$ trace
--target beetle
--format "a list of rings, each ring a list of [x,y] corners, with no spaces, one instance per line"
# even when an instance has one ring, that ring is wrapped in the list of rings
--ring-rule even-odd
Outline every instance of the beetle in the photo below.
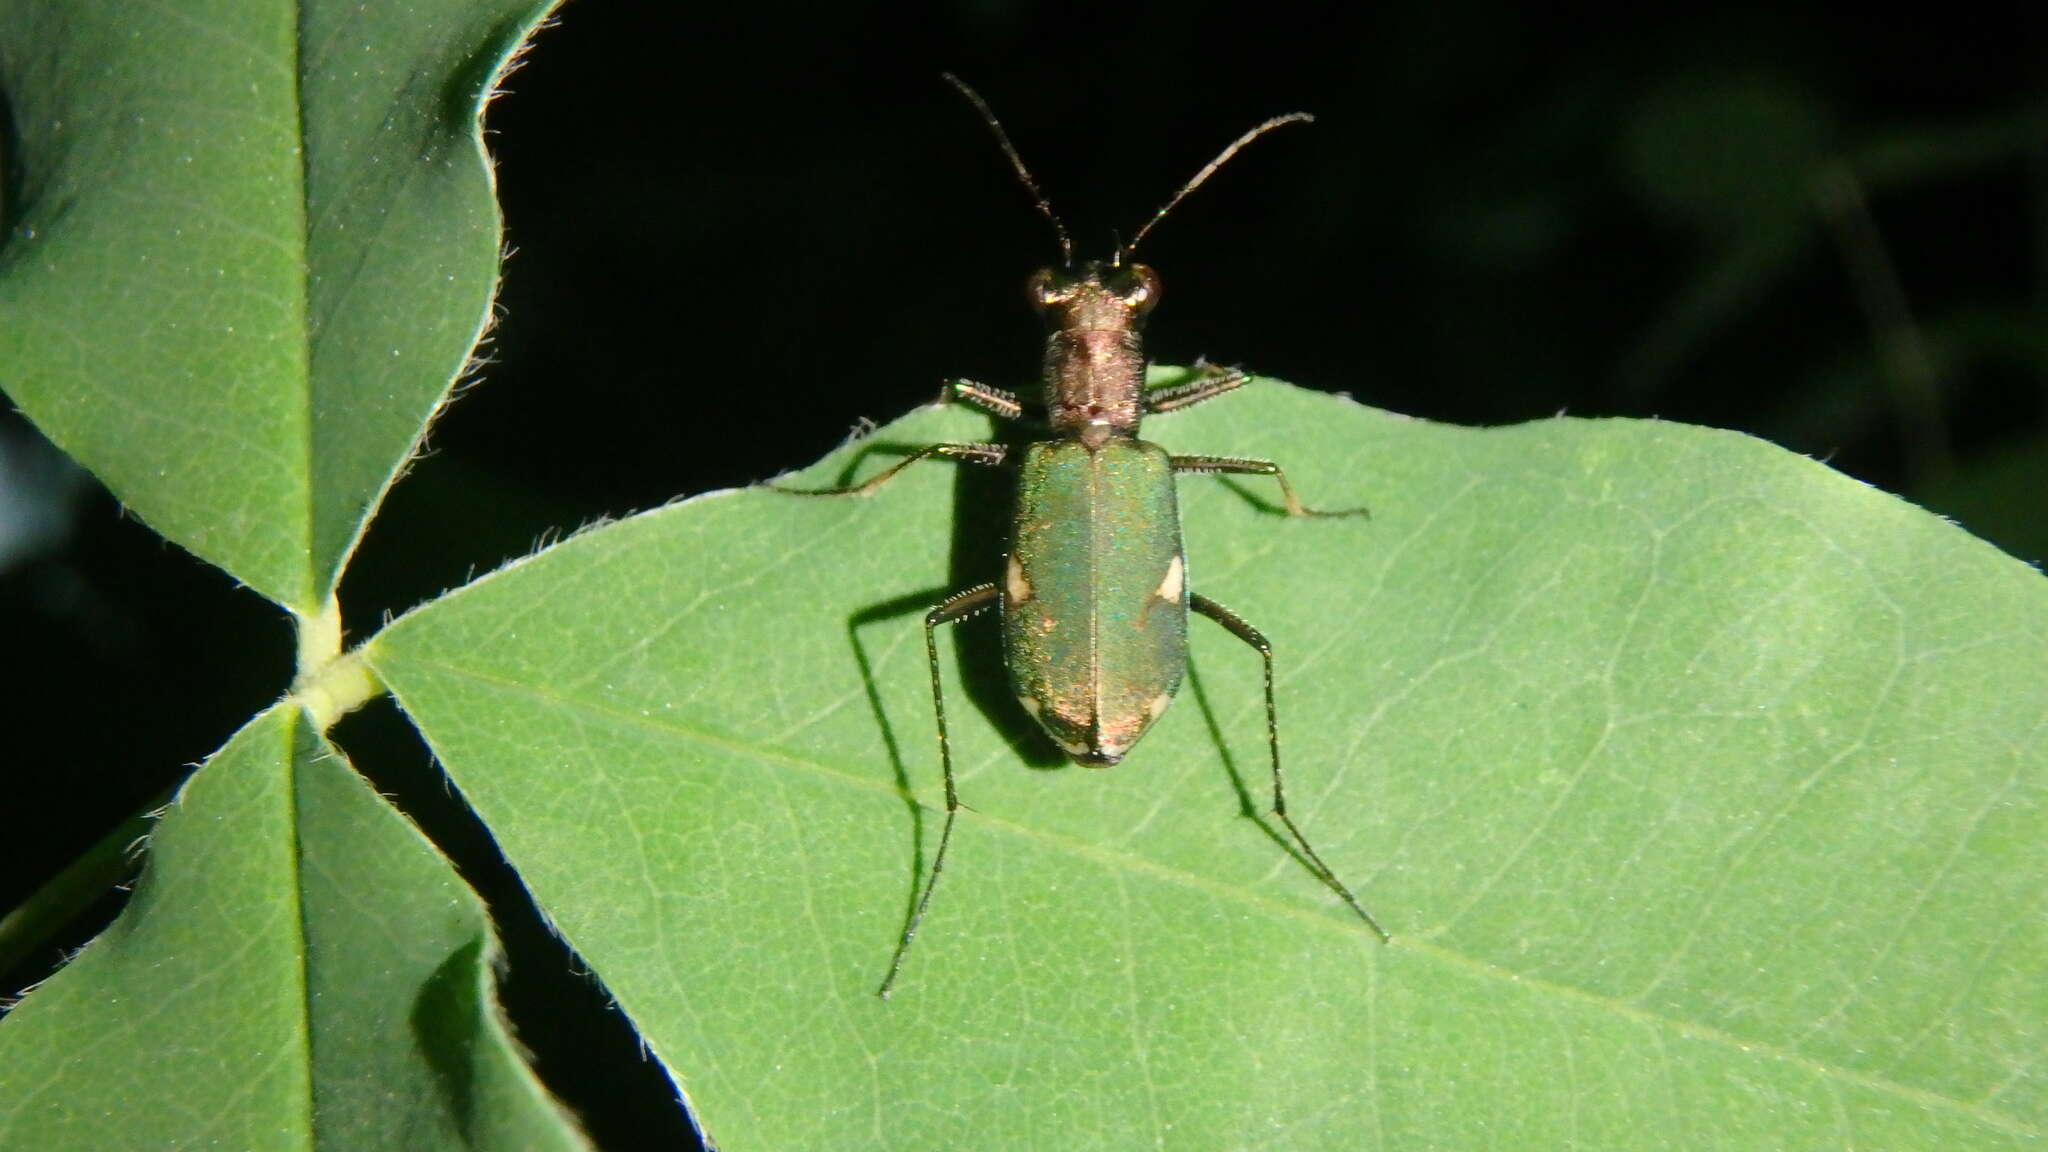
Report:
[[[1263,459],[1173,454],[1138,435],[1143,416],[1179,410],[1226,394],[1247,382],[1243,371],[1207,366],[1192,380],[1147,391],[1142,328],[1161,291],[1156,271],[1131,259],[1147,232],[1236,153],[1264,132],[1313,117],[1299,112],[1269,119],[1244,133],[1192,178],[1106,261],[1074,262],[1072,240],[985,100],[957,77],[945,75],[984,119],[1019,179],[1056,231],[1062,263],[1033,273],[1027,294],[1047,325],[1042,384],[1047,436],[1015,451],[999,443],[943,443],[924,446],[858,485],[803,495],[866,495],[920,460],[938,458],[1017,469],[1017,499],[1001,579],[956,592],[928,612],[924,622],[945,798],[945,818],[933,862],[878,993],[888,998],[937,887],[961,805],[953,773],[936,636],[938,628],[994,609],[1001,617],[1004,657],[1017,700],[1076,764],[1103,769],[1120,761],[1169,706],[1186,672],[1188,613],[1208,617],[1261,654],[1275,817],[1285,829],[1303,861],[1384,943],[1391,938],[1310,844],[1287,810],[1280,756],[1272,645],[1241,616],[1189,588],[1174,478],[1181,473],[1260,475],[1276,480],[1289,516],[1364,515],[1364,509],[1324,512],[1305,507],[1277,463]],[[1024,404],[1010,392],[962,379],[949,385],[947,397],[1008,421],[1024,417]]]

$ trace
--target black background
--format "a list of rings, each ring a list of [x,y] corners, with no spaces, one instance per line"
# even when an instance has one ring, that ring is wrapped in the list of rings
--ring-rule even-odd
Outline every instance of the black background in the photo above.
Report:
[[[1236,133],[1275,113],[1307,109],[1319,122],[1263,138],[1162,224],[1142,253],[1166,281],[1148,345],[1163,362],[1206,356],[1432,420],[1500,424],[1556,414],[1653,416],[1750,430],[1947,514],[2031,561],[2048,554],[2048,310],[2042,270],[2048,250],[2048,19],[2036,5],[1953,7],[1888,24],[1859,9],[1661,11],[1560,22],[1507,3],[1387,4],[1355,12],[1265,4],[690,6],[579,2],[544,32],[487,116],[513,255],[486,364],[376,522],[342,589],[354,634],[559,532],[703,490],[751,483],[818,457],[865,417],[884,421],[929,398],[953,375],[1028,389],[1039,350],[1021,284],[1055,249],[982,124],[937,74],[954,70],[983,91],[1088,256],[1103,255]],[[62,529],[0,572],[0,647],[11,666],[0,907],[10,906],[220,743],[288,683],[291,639],[280,613],[131,520],[102,492],[57,470],[43,501]],[[689,1139],[662,1078],[530,907],[386,703],[344,722],[340,742],[449,849],[492,902],[514,952],[506,999],[545,1076],[609,1147],[671,1146]],[[36,979],[115,910],[111,898],[0,990]],[[33,451],[19,420],[0,429],[13,452]]]

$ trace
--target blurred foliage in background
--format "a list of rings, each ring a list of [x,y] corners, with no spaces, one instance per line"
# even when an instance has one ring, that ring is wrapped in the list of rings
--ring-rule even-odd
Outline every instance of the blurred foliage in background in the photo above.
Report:
[[[342,589],[354,621],[401,610],[562,530],[697,491],[752,482],[816,458],[861,418],[885,419],[931,398],[951,375],[1028,387],[1038,339],[1020,285],[1053,245],[978,121],[936,75],[955,70],[988,97],[1088,255],[1103,253],[1235,133],[1268,115],[1305,108],[1319,122],[1263,140],[1179,210],[1145,247],[1167,285],[1150,344],[1162,361],[1210,357],[1432,420],[1502,424],[1557,413],[1667,417],[1759,434],[1949,516],[2025,560],[2048,555],[2048,12],[2035,5],[1945,10],[1894,23],[1852,10],[1655,11],[1562,25],[1507,3],[1392,4],[1345,16],[1266,5],[1044,6],[979,0],[955,5],[845,5],[829,11],[570,3],[490,115],[513,254],[481,383],[447,414],[425,459],[393,494]],[[268,607],[131,521],[13,417],[0,424],[0,635],[19,676],[4,717],[15,744],[8,798],[38,826],[0,844],[0,907],[9,906],[277,696],[288,674],[291,638]],[[516,960],[507,994],[515,1015],[546,1012],[562,981]],[[608,1040],[624,1064],[636,1059],[624,1032]]]

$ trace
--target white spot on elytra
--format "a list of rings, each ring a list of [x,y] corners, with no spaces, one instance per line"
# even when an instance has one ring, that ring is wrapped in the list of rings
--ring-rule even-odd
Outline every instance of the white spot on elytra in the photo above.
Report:
[[[1041,716],[1041,705],[1036,698],[1019,694],[1018,699],[1022,707],[1035,719]]]
[[[1156,591],[1157,598],[1169,602],[1177,602],[1181,599],[1184,588],[1184,564],[1181,556],[1177,554],[1172,557],[1165,574]]]
[[[1026,602],[1031,598],[1033,589],[1026,579],[1020,561],[1013,553],[1008,559],[1005,583],[1005,591],[1008,602],[1012,606]]]
[[[1148,711],[1153,721],[1157,721],[1167,709],[1172,701],[1172,695],[1162,692],[1148,704]]]

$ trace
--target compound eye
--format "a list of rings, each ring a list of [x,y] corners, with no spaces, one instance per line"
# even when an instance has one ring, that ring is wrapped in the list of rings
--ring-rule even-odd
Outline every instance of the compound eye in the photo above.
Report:
[[[1027,295],[1034,307],[1043,310],[1066,302],[1072,298],[1073,292],[1072,283],[1049,267],[1037,271],[1028,279],[1026,287]]]
[[[1127,267],[1128,276],[1121,293],[1122,302],[1136,311],[1142,313],[1150,310],[1157,301],[1161,286],[1159,277],[1148,265],[1133,264]]]

